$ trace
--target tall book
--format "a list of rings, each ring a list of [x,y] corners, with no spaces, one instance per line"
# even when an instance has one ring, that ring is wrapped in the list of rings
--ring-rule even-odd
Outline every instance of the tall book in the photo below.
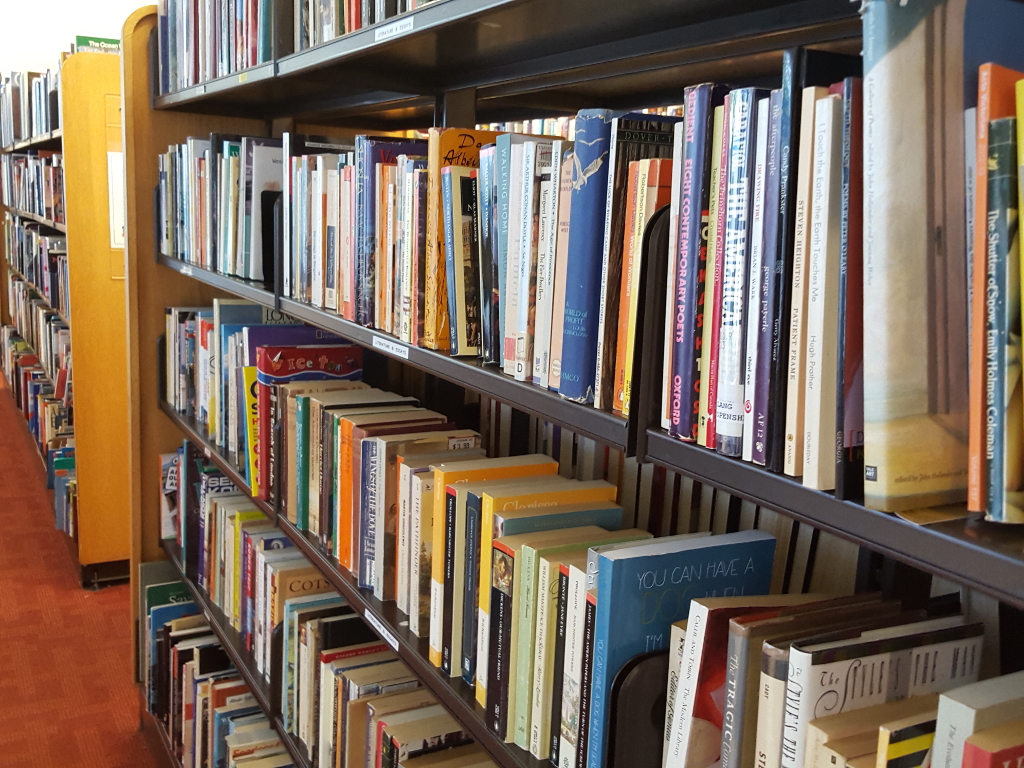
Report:
[[[619,291],[623,261],[623,244],[626,225],[626,189],[630,162],[647,158],[671,158],[672,154],[674,124],[683,119],[679,117],[656,116],[639,113],[631,113],[611,119],[608,162],[609,174],[605,200],[604,230],[595,369],[594,405],[598,408],[609,410],[613,396],[617,333],[620,320]]]
[[[742,452],[743,433],[746,296],[751,239],[750,232],[756,127],[755,123],[756,105],[765,92],[754,88],[733,90],[729,96],[729,152],[726,179],[727,184],[724,258],[722,268],[722,311],[720,327],[716,413],[716,450],[724,455],[739,457]]]
[[[990,129],[993,121],[1015,115],[1015,83],[1024,77],[1024,73],[993,63],[985,63],[978,68],[978,83],[975,144],[976,155],[974,188],[973,235],[973,271],[971,275],[970,352],[968,464],[968,510],[987,512],[988,493],[987,462],[987,393],[985,389],[989,353],[986,341],[988,318],[986,310],[986,287],[989,279],[987,254],[989,245],[989,191]]]
[[[1024,474],[1021,470],[1021,455],[1024,438],[1024,401],[1022,397],[1021,352],[1020,264],[1018,227],[1016,117],[1008,117],[991,121],[988,134],[988,197],[986,262],[985,407],[987,425],[984,445],[985,513],[987,521],[1018,523],[1024,522]]]
[[[834,436],[835,432],[836,392],[835,381],[838,313],[837,308],[840,239],[842,114],[843,104],[841,96],[829,95],[815,103],[815,141],[807,312],[806,390],[804,425],[804,459],[803,482],[806,487],[831,491],[835,484]]]
[[[941,0],[912,7],[882,0],[870,0],[864,6],[864,112],[865,116],[864,147],[864,221],[865,317],[883,318],[885,332],[865,348],[864,377],[865,459],[865,505],[876,510],[897,511],[964,501],[968,484],[968,375],[964,216],[963,111],[975,105],[971,87],[975,67],[994,58],[1021,70],[1024,54],[1015,31],[1024,21],[1024,5],[1006,0]],[[904,142],[903,125],[921,131],[918,141]],[[971,365],[972,380],[982,380]],[[938,62],[936,67],[925,67],[925,60]]]
[[[724,100],[724,88],[707,83],[685,89],[686,118],[681,159],[678,224],[675,238],[677,251],[670,255],[675,267],[670,305],[672,318],[669,405],[670,435],[687,440],[697,440],[700,398],[704,396],[705,370],[702,364],[704,337],[707,333],[707,299],[704,292],[709,246],[708,229],[712,195],[717,209],[718,167],[714,163],[716,131],[720,131],[720,121],[716,124],[716,111]]]
[[[583,403],[593,402],[602,270],[602,242],[606,216],[605,204],[609,182],[609,159],[612,113],[608,110],[582,110],[577,114],[572,179],[570,218],[573,224],[570,228],[567,254],[565,303],[559,395],[567,399]]]
[[[451,356],[477,355],[481,342],[479,262],[479,245],[476,234],[477,170],[463,166],[447,166],[442,169],[442,201],[445,229],[445,244],[450,343],[449,348]]]
[[[860,78],[848,77],[843,82],[842,196],[840,218],[840,239],[836,400],[835,475],[835,489],[837,498],[863,502],[863,239],[862,82]]]

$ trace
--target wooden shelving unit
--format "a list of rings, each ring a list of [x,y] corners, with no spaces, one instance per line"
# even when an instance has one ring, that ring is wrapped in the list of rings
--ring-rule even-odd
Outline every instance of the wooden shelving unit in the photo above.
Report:
[[[277,51],[273,62],[170,94],[152,94],[156,10],[142,9],[127,21],[123,40],[127,194],[130,353],[133,564],[160,558],[157,456],[191,439],[244,493],[247,486],[236,468],[195,426],[161,400],[156,354],[166,306],[208,305],[215,296],[234,295],[276,309],[337,334],[377,354],[490,397],[598,441],[749,500],[927,572],[983,591],[1010,605],[1024,609],[1024,534],[963,518],[922,526],[808,489],[796,481],[668,437],[649,408],[637,409],[630,421],[564,400],[547,390],[512,380],[494,368],[408,345],[324,311],[280,296],[274,290],[155,254],[152,205],[158,155],[169,144],[214,131],[271,134],[303,122],[354,129],[388,130],[429,125],[459,125],[570,114],[595,105],[618,109],[677,102],[684,85],[711,80],[741,85],[778,83],[783,50],[796,44],[859,53],[861,26],[856,6],[844,0],[738,0],[734,2],[646,0],[623,4],[544,0],[439,0],[397,18],[298,53]],[[312,539],[282,518],[277,524],[504,768],[538,767],[541,763],[488,730],[469,686],[446,676],[428,662],[426,640],[412,636],[395,604],[376,601]],[[270,518],[278,518],[270,504],[253,500]]]
[[[67,236],[70,317],[60,316],[72,329],[73,338],[76,478],[78,491],[78,518],[75,547],[83,585],[128,578],[130,517],[128,504],[127,397],[124,260],[123,245],[115,241],[124,232],[111,233],[111,200],[120,202],[121,188],[108,189],[108,179],[120,177],[107,166],[121,157],[120,60],[116,55],[82,52],[65,59],[61,67],[62,109],[60,128],[4,149],[15,154],[31,150],[60,150],[63,156],[65,211],[65,224],[24,211],[8,208],[10,212]]]

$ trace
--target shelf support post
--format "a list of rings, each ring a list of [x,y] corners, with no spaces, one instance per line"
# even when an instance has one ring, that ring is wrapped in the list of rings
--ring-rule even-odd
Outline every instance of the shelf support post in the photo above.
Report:
[[[437,97],[435,104],[435,113],[434,122],[435,126],[454,127],[473,127],[476,123],[476,87],[469,87],[447,91]]]

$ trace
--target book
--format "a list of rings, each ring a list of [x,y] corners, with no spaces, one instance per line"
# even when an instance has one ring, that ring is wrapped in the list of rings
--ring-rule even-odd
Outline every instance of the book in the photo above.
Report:
[[[1020,472],[1024,411],[1021,375],[1021,336],[1019,238],[1018,228],[1016,118],[1008,117],[991,121],[988,132],[988,209],[985,223],[987,234],[985,254],[986,273],[985,326],[985,409],[987,425],[985,430],[983,478],[985,519],[996,522],[1024,522],[1024,499],[1020,494],[1024,480]]]
[[[572,195],[572,177],[575,153],[567,149],[562,160],[558,201],[554,264],[554,278],[548,375],[545,384],[548,389],[558,391],[560,384],[561,366],[564,335],[565,297],[568,271],[568,252]]]
[[[612,550],[601,555],[597,584],[597,609],[594,634],[594,672],[590,705],[587,766],[601,766],[606,746],[608,692],[615,674],[629,658],[639,653],[664,647],[672,624],[688,613],[690,598],[732,588],[745,594],[765,594],[770,584],[776,539],[758,530],[704,538],[689,538]],[[653,602],[658,607],[655,614],[649,613]]]
[[[569,238],[566,256],[566,284],[559,394],[567,399],[586,404],[593,401],[599,327],[598,322],[601,301],[600,290],[602,275],[602,240],[606,226],[606,207],[609,182],[609,159],[612,113],[607,110],[582,110],[577,114],[573,164]]]
[[[865,317],[892,317],[886,327],[902,329],[883,344],[865,346],[864,370],[865,460],[865,505],[875,510],[894,511],[963,502],[968,491],[969,380],[980,382],[976,344],[968,366],[964,220],[963,109],[975,106],[971,86],[975,67],[996,57],[1004,65],[1021,69],[1020,48],[1008,32],[1021,10],[1017,4],[988,0],[981,2],[939,2],[923,13],[908,13],[905,6],[871,0],[864,9],[864,114],[875,118],[864,122],[864,228]],[[945,126],[942,131],[927,131],[912,151],[888,129],[894,124]],[[937,42],[927,33],[933,23],[946,24],[963,31]],[[913,69],[926,49],[939,54],[942,65],[934,69]],[[938,102],[921,96],[929,88],[949,94]],[[929,203],[906,209],[894,203],[900,200],[923,200]],[[950,190],[940,201],[929,194],[932,189]],[[942,156],[947,162],[936,172],[931,159]],[[936,226],[944,233],[941,248],[935,239]],[[975,187],[975,210],[979,209],[981,188]],[[915,288],[926,283],[935,287],[925,294]],[[976,329],[980,318],[972,311],[971,322]],[[975,288],[972,302],[981,298]]]
[[[682,117],[636,113],[628,113],[611,120],[608,162],[609,171],[605,202],[600,298],[598,318],[594,402],[596,408],[607,410],[612,406],[616,357],[617,328],[622,318],[619,302],[621,278],[624,260],[623,245],[625,241],[628,173],[630,162],[647,158],[671,158],[672,154],[674,123],[680,121]]]
[[[444,542],[447,487],[451,484],[476,480],[512,478],[538,474],[554,474],[557,470],[557,462],[543,455],[529,455],[502,459],[490,459],[462,462],[449,466],[442,463],[435,466],[434,473],[433,530],[431,576],[430,611],[430,660],[435,666],[440,667],[442,658],[442,631],[444,596],[444,558],[437,554],[443,551]]]
[[[965,768],[1000,768],[1004,766],[1017,765],[1024,759],[1024,720],[1017,720],[999,726],[978,731],[967,738],[964,747],[963,764]]]
[[[833,490],[835,485],[835,444],[836,390],[833,373],[836,369],[840,241],[842,119],[843,102],[841,96],[829,95],[815,102],[814,163],[806,318],[806,354],[803,483],[805,487],[821,490]]]
[[[938,768],[960,768],[964,752],[965,738],[978,731],[1001,725],[1007,722],[1024,718],[1024,696],[1021,686],[1024,681],[1024,672],[1016,672],[943,692],[939,700],[935,743],[933,747],[933,764]]]
[[[977,680],[978,659],[984,627],[980,624],[964,624],[962,617],[955,616],[863,632],[851,631],[846,638],[818,643],[805,639],[790,648],[789,671],[781,765],[785,768],[803,764],[808,723],[817,717],[879,704],[897,698],[941,692]],[[909,659],[910,670],[916,667],[922,671],[906,680],[894,674],[891,660],[899,657]],[[857,676],[864,679],[875,679],[879,686],[865,690],[857,684]],[[936,673],[926,676],[921,665],[926,653]],[[951,664],[954,657],[966,660],[961,664]]]
[[[863,153],[862,82],[860,78],[848,77],[843,82],[842,198],[840,216],[840,238],[836,402],[836,452],[835,489],[837,498],[846,499],[859,503],[863,501],[863,265]]]
[[[756,129],[755,122],[757,101],[764,95],[759,89],[747,88],[733,91],[729,94],[729,121],[726,214],[724,238],[725,246],[722,268],[722,309],[719,344],[716,411],[716,450],[725,455],[739,457],[742,453],[744,397],[744,339],[748,267],[750,248],[749,225],[751,212]]]
[[[934,741],[936,707],[932,708],[914,715],[883,724],[878,730],[876,750],[877,758],[876,767],[887,768],[896,768],[900,766],[919,766],[930,764],[932,742]]]
[[[571,168],[562,161],[571,156],[571,144],[560,140],[552,142],[550,171],[546,180],[543,173],[539,208],[537,274],[532,383],[547,387],[551,362],[552,318],[556,317],[559,324],[564,320],[564,270],[559,279],[557,265],[558,261],[559,219],[563,196],[567,201],[571,191],[570,182]],[[556,281],[561,280],[560,307],[555,306]]]
[[[449,352],[452,356],[477,355],[481,342],[481,309],[479,244],[476,237],[477,195],[477,173],[475,169],[458,166],[445,166],[441,171],[442,202],[445,228],[445,245],[450,341]]]

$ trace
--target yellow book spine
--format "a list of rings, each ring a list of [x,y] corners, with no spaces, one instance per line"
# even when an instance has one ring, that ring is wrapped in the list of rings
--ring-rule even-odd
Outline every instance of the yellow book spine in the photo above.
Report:
[[[252,495],[256,496],[259,491],[259,479],[257,473],[257,459],[260,448],[258,441],[259,414],[256,393],[256,377],[257,371],[255,366],[245,366],[243,370],[243,378],[245,390],[246,422],[246,433],[248,480]]]
[[[231,614],[230,619],[236,630],[241,630],[240,619],[240,591],[241,573],[240,568],[242,560],[242,523],[267,518],[261,510],[251,510],[237,513],[234,520],[233,539],[234,559],[233,557],[234,574],[229,575],[231,580],[233,596],[231,607]]]

